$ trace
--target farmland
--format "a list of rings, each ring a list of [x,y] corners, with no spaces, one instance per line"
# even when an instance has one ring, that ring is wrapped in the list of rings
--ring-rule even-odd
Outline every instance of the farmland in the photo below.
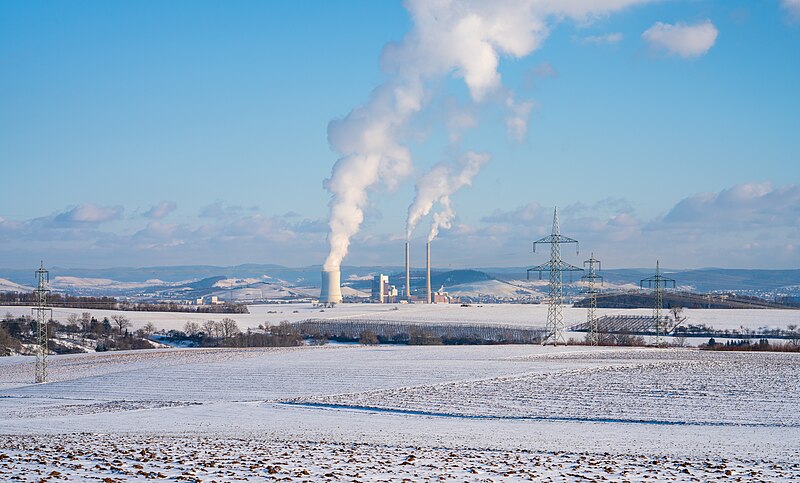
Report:
[[[255,328],[260,324],[275,325],[282,321],[297,322],[310,319],[406,322],[445,324],[449,323],[490,324],[507,326],[544,327],[547,314],[547,304],[489,304],[464,307],[456,304],[341,304],[334,308],[321,308],[309,303],[292,304],[264,304],[248,306],[249,313],[228,315],[166,312],[125,312],[109,310],[57,308],[53,310],[53,318],[65,321],[69,315],[89,311],[98,319],[123,314],[131,320],[134,329],[141,328],[146,322],[151,322],[161,329],[181,329],[186,321],[202,322],[227,316],[234,318],[242,329]],[[686,309],[683,314],[691,324],[704,324],[719,330],[745,328],[754,330],[763,327],[786,329],[787,324],[800,324],[800,310],[762,309]],[[564,307],[564,320],[567,325],[575,325],[586,321],[586,308]],[[597,309],[598,316],[617,314],[624,315],[652,315],[652,309]],[[10,313],[15,316],[31,314],[31,307],[0,307],[0,314]]]
[[[573,472],[593,478],[683,480],[739,475],[745,479],[790,480],[798,476],[800,389],[796,377],[800,364],[798,354],[716,353],[684,349],[618,349],[575,347],[503,346],[459,347],[383,347],[331,346],[276,349],[171,349],[68,355],[51,358],[51,382],[31,385],[32,358],[16,356],[0,360],[0,431],[0,479],[18,475],[45,476],[54,472],[76,478],[99,476],[131,481],[159,475],[191,481],[231,481],[240,478],[395,480],[424,478],[510,480],[522,478],[568,478]]]

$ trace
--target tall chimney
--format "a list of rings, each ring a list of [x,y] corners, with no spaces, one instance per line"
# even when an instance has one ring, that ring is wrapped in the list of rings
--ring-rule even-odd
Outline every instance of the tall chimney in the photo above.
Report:
[[[406,300],[411,301],[410,280],[410,253],[409,242],[407,241],[405,245],[405,292]]]
[[[427,270],[426,279],[426,299],[428,304],[432,303],[431,290],[431,273],[430,250],[430,242],[427,242],[426,247],[426,272]]]
[[[340,272],[339,268],[334,270],[322,270],[321,289],[319,302],[325,305],[332,306],[342,302],[342,294],[340,284]]]

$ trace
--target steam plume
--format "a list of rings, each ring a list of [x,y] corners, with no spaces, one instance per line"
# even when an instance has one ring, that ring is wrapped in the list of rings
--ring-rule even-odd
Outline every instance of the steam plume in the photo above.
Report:
[[[584,20],[594,15],[599,15],[647,0],[407,0],[405,6],[411,16],[413,27],[401,42],[386,44],[380,64],[389,79],[374,91],[367,103],[351,111],[345,118],[331,122],[328,129],[329,143],[340,155],[324,185],[331,192],[330,211],[329,255],[324,265],[327,270],[339,267],[348,249],[351,237],[357,233],[363,220],[363,211],[368,202],[368,191],[380,184],[391,189],[412,172],[412,156],[404,143],[404,131],[413,116],[425,108],[433,93],[429,86],[436,85],[438,80],[451,75],[463,79],[474,102],[480,102],[499,92],[509,111],[507,125],[511,136],[517,138],[526,129],[529,103],[517,103],[510,92],[504,93],[498,67],[501,56],[523,57],[538,48],[549,33],[548,22],[556,22],[565,16]]]
[[[430,213],[433,207],[434,203],[438,202],[443,209],[439,212],[434,214],[429,242],[438,234],[439,228],[450,228],[452,220],[455,215],[450,202],[450,196],[465,186],[470,186],[473,179],[482,167],[491,157],[485,153],[466,152],[457,167],[443,162],[435,166],[427,173],[419,179],[416,185],[416,196],[408,210],[406,236],[409,240],[420,219]]]
[[[441,210],[435,213],[434,213],[430,231],[428,237],[427,241],[430,242],[437,237],[440,229],[450,229],[452,225],[452,221],[455,216],[455,212],[452,208],[450,201],[449,196],[445,196],[440,200]]]

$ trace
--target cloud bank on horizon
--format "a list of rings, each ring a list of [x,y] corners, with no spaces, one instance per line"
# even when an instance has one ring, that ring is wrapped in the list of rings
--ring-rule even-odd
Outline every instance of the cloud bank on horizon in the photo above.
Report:
[[[657,257],[674,267],[706,267],[794,268],[800,255],[800,184],[774,185],[768,182],[740,184],[717,192],[698,193],[679,200],[667,212],[650,219],[644,218],[631,201],[621,198],[607,198],[590,204],[578,203],[558,207],[564,234],[578,238],[584,246],[600,247],[607,266],[647,266]],[[328,227],[326,220],[298,219],[294,214],[267,216],[239,207],[221,204],[227,215],[216,218],[201,218],[201,214],[217,203],[199,209],[196,218],[206,220],[202,225],[153,219],[143,228],[129,235],[104,227],[120,222],[111,217],[88,222],[78,217],[70,221],[63,214],[90,210],[73,208],[44,217],[19,221],[0,218],[0,238],[9,249],[0,254],[0,265],[17,269],[20,259],[38,260],[42,253],[51,254],[61,266],[109,266],[130,265],[131,256],[142,261],[140,265],[275,263],[291,266],[308,266],[322,254]],[[529,241],[548,234],[552,220],[552,207],[533,202],[508,210],[489,210],[473,224],[458,223],[439,240],[439,262],[457,267],[484,266],[523,266],[530,263]],[[356,257],[349,265],[402,264],[402,239],[395,234],[370,235],[356,239]],[[439,194],[443,216],[448,216],[448,196]],[[98,213],[117,212],[122,208],[94,206]],[[475,154],[478,166],[487,159]],[[443,165],[450,170],[455,166]]]

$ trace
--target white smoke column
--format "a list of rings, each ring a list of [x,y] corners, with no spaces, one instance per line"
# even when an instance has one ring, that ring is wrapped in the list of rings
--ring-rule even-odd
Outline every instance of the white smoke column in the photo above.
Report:
[[[442,163],[435,166],[427,173],[419,179],[416,185],[416,196],[408,210],[406,236],[409,240],[416,226],[421,218],[429,214],[433,207],[434,203],[439,202],[442,207],[442,211],[433,216],[437,234],[439,227],[450,228],[450,222],[455,215],[452,209],[449,197],[465,186],[471,186],[472,180],[478,173],[483,165],[489,161],[490,157],[487,153],[477,153],[469,151],[462,157],[458,166]]]
[[[411,156],[407,149],[396,141],[399,132],[408,117],[419,109],[419,105],[413,102],[413,92],[391,84],[386,84],[374,92],[371,101],[366,105],[354,110],[344,119],[330,122],[328,133],[330,144],[341,153],[349,153],[340,158],[334,165],[331,178],[325,181],[325,186],[333,195],[330,205],[330,232],[329,236],[330,252],[324,264],[324,270],[337,270],[348,249],[351,237],[358,231],[363,219],[363,210],[368,201],[367,189],[379,182],[383,182],[387,187],[392,188],[411,172]],[[405,91],[407,100],[399,102]]]
[[[450,229],[452,225],[452,221],[455,216],[455,211],[453,210],[448,196],[444,196],[439,202],[441,206],[441,210],[435,213],[432,218],[431,228],[427,240],[429,243],[437,237],[440,229]]]
[[[338,268],[347,252],[351,237],[357,233],[363,220],[363,211],[368,201],[368,190],[379,184],[392,188],[412,172],[411,156],[404,144],[404,131],[409,120],[426,106],[432,94],[427,87],[448,76],[462,77],[474,102],[481,102],[493,93],[503,91],[498,67],[501,56],[524,57],[539,47],[549,32],[548,21],[557,22],[566,16],[586,21],[589,16],[602,15],[645,0],[407,0],[405,4],[413,23],[412,29],[400,43],[386,45],[380,61],[389,79],[376,89],[367,104],[353,110],[343,119],[331,122],[328,131],[329,143],[340,155],[325,186],[332,194],[330,205],[330,253],[324,265],[327,270]],[[510,135],[518,138],[525,127],[529,105],[515,102],[511,94],[500,101],[506,103],[511,111],[508,121]]]

